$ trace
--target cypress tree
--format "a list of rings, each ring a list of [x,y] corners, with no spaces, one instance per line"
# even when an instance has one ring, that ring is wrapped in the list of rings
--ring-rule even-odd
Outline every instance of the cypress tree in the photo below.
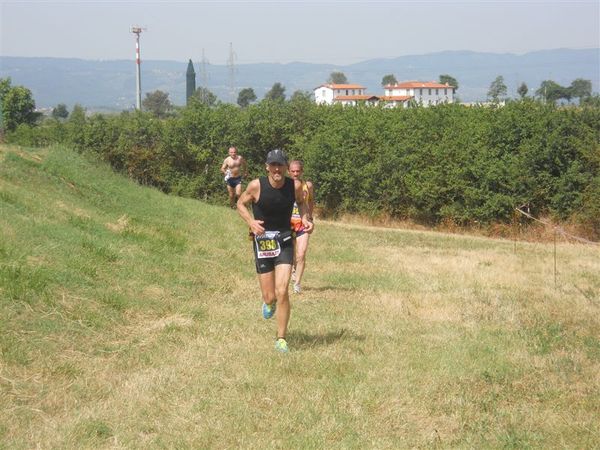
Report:
[[[190,99],[194,93],[196,89],[196,83],[194,67],[191,58],[189,61],[186,73],[186,104],[188,104]]]

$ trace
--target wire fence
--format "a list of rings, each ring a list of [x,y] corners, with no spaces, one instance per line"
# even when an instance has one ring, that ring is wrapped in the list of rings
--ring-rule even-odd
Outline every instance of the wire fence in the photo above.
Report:
[[[561,226],[557,226],[552,224],[548,222],[535,217],[529,213],[523,210],[519,207],[520,208],[515,208],[515,210],[530,219],[543,224],[554,229],[555,233],[559,233],[566,238],[576,240],[583,243],[588,244],[596,245],[600,246],[600,242],[591,241],[582,237],[576,236],[572,234],[566,232]]]
[[[583,244],[590,245],[597,248],[600,248],[600,242],[592,241],[579,236],[574,235],[565,231],[563,227],[553,224],[533,216],[529,212],[522,210],[523,206],[515,208],[516,211],[529,219],[535,221],[553,229],[553,260],[554,268],[553,266],[554,283],[556,289],[558,286],[557,253],[557,237],[560,235],[566,239],[569,240],[569,239],[577,241]],[[573,284],[576,290],[580,292],[583,296],[591,302],[595,302],[595,299],[593,298],[577,285]],[[515,243],[515,250],[516,248],[516,241]]]

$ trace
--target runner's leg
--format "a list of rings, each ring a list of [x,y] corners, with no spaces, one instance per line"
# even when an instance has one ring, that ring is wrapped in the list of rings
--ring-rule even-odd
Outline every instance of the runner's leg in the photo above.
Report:
[[[295,284],[300,285],[305,267],[305,262],[307,249],[310,235],[307,233],[305,233],[300,236],[296,238],[295,255]]]
[[[275,270],[267,273],[262,274],[258,274],[259,283],[261,291],[263,302],[271,306],[276,300],[275,281]]]
[[[242,192],[242,184],[240,181],[240,183],[236,185],[235,190],[236,202],[238,197],[239,198],[241,196]]]
[[[235,203],[235,191],[233,187],[231,187],[228,183],[227,188],[229,197],[230,207],[233,208]]]
[[[290,311],[291,309],[289,299],[288,287],[290,279],[292,264],[279,264],[275,266],[275,293],[277,300],[277,337],[285,337],[290,316]]]

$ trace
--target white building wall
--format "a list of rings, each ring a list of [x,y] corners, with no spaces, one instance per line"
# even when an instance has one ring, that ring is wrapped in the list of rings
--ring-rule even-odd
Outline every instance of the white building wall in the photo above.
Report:
[[[334,98],[338,96],[359,95],[364,95],[365,88],[335,89],[326,86],[322,86],[314,89],[315,102],[318,104],[333,104]]]
[[[406,95],[413,96],[415,101],[425,106],[430,106],[445,103],[450,103],[454,101],[453,94],[453,90],[451,87],[443,88],[415,87],[417,88],[407,88],[385,89],[386,95],[395,96]]]
[[[318,104],[332,104],[334,96],[334,91],[330,88],[322,86],[315,89],[314,93],[315,97],[315,102]]]

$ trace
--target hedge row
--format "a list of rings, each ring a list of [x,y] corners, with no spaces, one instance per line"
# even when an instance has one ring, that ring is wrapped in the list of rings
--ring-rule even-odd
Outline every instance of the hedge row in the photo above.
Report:
[[[219,168],[230,145],[236,145],[249,162],[252,177],[264,173],[264,157],[270,148],[284,148],[292,157],[304,159],[306,175],[317,185],[317,201],[329,215],[345,212],[388,216],[432,224],[448,221],[461,224],[505,222],[511,220],[515,206],[527,205],[534,214],[551,215],[560,220],[586,224],[597,236],[600,231],[600,107],[556,107],[529,100],[509,103],[504,107],[466,107],[459,105],[444,105],[430,108],[388,109],[367,106],[343,107],[317,106],[304,98],[287,102],[262,102],[243,109],[230,105],[211,107],[194,104],[179,111],[175,117],[159,120],[146,113],[129,113],[71,117],[67,122],[49,121],[38,127],[21,126],[7,137],[10,141],[26,145],[45,145],[55,142],[68,143],[80,151],[95,153],[115,168],[144,184],[155,186],[166,192],[218,202],[224,201],[225,191]]]

